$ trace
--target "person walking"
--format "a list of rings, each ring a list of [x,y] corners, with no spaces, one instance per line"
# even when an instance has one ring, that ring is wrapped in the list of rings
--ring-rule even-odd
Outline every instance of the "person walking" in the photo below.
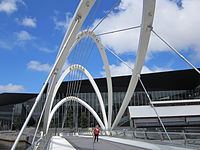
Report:
[[[94,130],[94,144],[96,140],[98,143],[98,138],[100,131],[100,129],[98,125],[97,124]]]

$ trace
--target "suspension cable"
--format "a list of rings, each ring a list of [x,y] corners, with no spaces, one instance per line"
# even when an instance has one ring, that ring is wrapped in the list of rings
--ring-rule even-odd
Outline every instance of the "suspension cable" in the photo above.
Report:
[[[43,109],[41,113],[41,115],[38,122],[35,133],[34,134],[33,141],[32,139],[32,143],[33,145],[37,132],[41,122],[44,111],[46,106],[46,102],[45,101]],[[66,97],[68,93],[69,95],[70,93],[73,94],[73,88],[74,90],[73,83],[74,85],[73,78],[70,82],[70,84],[69,82],[67,86]],[[94,19],[94,17],[96,14],[98,8],[100,4],[100,1],[102,0],[99,0],[99,3],[98,3],[96,8],[93,14],[92,19]],[[71,74],[77,74],[73,72],[72,72]],[[71,77],[72,79],[74,75],[71,75]],[[72,59],[76,59],[74,57],[74,55]],[[90,27],[89,25],[88,29],[89,31],[89,27]]]
[[[93,29],[92,32],[98,27],[109,14],[113,11],[116,6],[118,6],[118,5],[121,1],[122,0],[118,0],[113,6],[105,15]]]
[[[77,58],[77,62],[74,63],[78,64],[76,63],[80,62],[84,64],[84,61],[87,61],[84,59],[88,52],[88,48],[89,50],[88,46],[89,48],[91,44],[91,39],[88,37],[84,38],[86,39],[86,41],[84,45],[84,47],[79,49],[83,54],[77,55],[78,57]],[[77,79],[78,78],[80,79],[75,81],[74,80],[73,93],[74,95],[78,93],[76,93],[78,87],[80,83],[79,82],[81,81],[79,81],[82,77],[82,73],[79,72],[81,71],[76,70]]]
[[[103,0],[98,0],[96,7],[92,16],[90,20],[90,21],[89,25],[87,29],[88,31],[90,27],[92,23],[92,20],[93,22],[95,15],[96,17],[97,10],[98,10],[100,5],[102,1]]]
[[[180,57],[194,69],[198,72],[196,73],[199,73],[200,75],[200,71],[190,62],[181,54],[173,47],[165,40],[160,36],[152,29],[152,32],[163,42],[171,49]]]
[[[127,28],[119,29],[120,30],[115,30],[111,31],[98,34],[95,36],[98,36],[110,34],[120,32],[130,30],[142,27],[139,25],[140,26],[135,26]]]
[[[84,58],[85,61],[86,59],[85,64],[83,62],[83,66],[88,64],[88,61],[91,55],[94,45],[94,43],[92,43],[92,40],[91,38],[90,46],[91,44],[93,45],[89,47],[91,48],[88,50],[88,52],[89,54],[84,56],[85,60]],[[80,78],[80,82],[79,87],[78,85],[76,91],[77,95],[78,95],[80,91],[82,81],[83,73],[82,73]]]
[[[72,77],[72,73],[71,71],[67,77],[68,79],[66,90],[66,95],[67,97],[70,93],[73,80],[72,81],[73,75]],[[69,57],[69,59],[71,55],[71,62],[73,62],[75,58],[75,53],[77,49],[77,47],[81,46],[80,45],[76,45],[74,48],[73,52],[71,52]],[[70,67],[69,65],[68,67]],[[69,60],[70,62],[70,59]]]
[[[47,102],[48,101],[45,101],[43,107],[40,117],[39,117],[37,125],[35,131],[31,144],[33,145],[35,140],[35,138],[39,128],[43,115],[43,113],[44,113]],[[43,97],[44,99],[44,96]]]
[[[172,142],[170,137],[161,119],[155,108],[149,95],[143,83],[142,82],[141,78],[139,76],[139,80],[147,96],[149,100],[150,104],[154,110],[154,111],[156,114],[158,118],[160,123],[161,123],[161,125],[168,138],[170,142]],[[106,47],[106,49],[110,52],[123,63],[130,69],[133,71],[133,68],[131,67],[124,61],[115,53],[110,49]]]
[[[78,43],[78,47],[77,45],[73,51],[73,56],[75,57],[72,57],[72,64],[75,64],[76,62],[81,60],[79,57],[81,56],[80,52],[77,52],[82,48],[81,45],[82,45],[86,46],[85,45],[84,43],[89,40],[86,38],[82,40]],[[76,76],[77,76],[76,70],[72,70],[72,72],[70,72],[69,76],[71,76],[70,85],[72,86],[68,87],[69,93],[67,94],[71,95],[74,94],[73,88],[74,90],[74,85],[76,84],[75,77]],[[83,44],[80,44],[81,43]]]
[[[77,52],[75,52],[79,54],[76,55],[76,59],[74,60],[75,62],[73,63],[76,63],[76,61],[78,62],[82,62],[84,65],[84,61],[88,62],[87,61],[87,59],[84,59],[88,52],[89,52],[89,55],[91,50],[88,51],[88,49],[91,49],[91,44],[92,42],[91,43],[92,40],[88,37],[83,40],[86,42],[83,42],[88,44],[82,44],[84,45],[83,47],[79,46],[79,49],[78,47],[77,51],[79,50],[83,50],[80,52],[84,53],[81,55],[81,54]],[[70,94],[73,94],[78,96],[79,90],[80,92],[81,81],[78,81],[81,80],[82,78],[83,72],[81,75],[80,71],[76,70],[72,70],[75,72],[76,72],[73,76],[74,78],[76,74],[77,79],[78,78],[80,79],[75,81],[72,81],[73,83],[71,87]],[[88,48],[89,46],[90,48]],[[79,44],[80,46],[80,43]]]
[[[123,63],[130,69],[133,70],[133,68],[131,67],[123,60],[114,52],[109,48],[105,46],[104,45],[105,49],[106,49],[118,59]]]
[[[103,21],[112,11],[121,1],[122,0],[118,0],[116,4],[115,2],[115,4],[106,14],[100,21],[93,29],[92,32],[100,25]],[[82,82],[78,83],[78,85],[76,89],[77,81],[75,81],[75,87],[73,84],[72,88],[73,86],[72,90],[74,94],[76,94],[74,92],[79,92],[80,90],[81,83]],[[92,19],[94,19],[94,15],[95,16],[100,3],[100,0],[99,3],[98,3],[94,13],[93,14]],[[82,73],[80,76],[81,80],[82,78]],[[89,57],[91,53],[92,52],[90,52]],[[89,30],[90,25],[88,28]],[[129,29],[124,29],[127,30]],[[118,32],[120,32],[119,30]],[[86,63],[87,65],[87,62]],[[75,91],[74,90],[75,88]],[[76,93],[77,94],[79,93]]]
[[[139,75],[139,80],[146,94],[151,106],[156,114],[156,116],[157,116],[160,123],[162,127],[168,138],[171,143],[172,141],[163,123],[157,111],[154,106],[154,104],[153,104],[151,99],[142,81],[140,76]]]

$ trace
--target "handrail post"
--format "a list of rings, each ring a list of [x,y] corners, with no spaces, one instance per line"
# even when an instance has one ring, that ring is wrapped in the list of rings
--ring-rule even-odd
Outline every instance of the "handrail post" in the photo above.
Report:
[[[185,146],[187,143],[187,138],[185,133],[183,129],[182,133],[183,131],[184,142]]]

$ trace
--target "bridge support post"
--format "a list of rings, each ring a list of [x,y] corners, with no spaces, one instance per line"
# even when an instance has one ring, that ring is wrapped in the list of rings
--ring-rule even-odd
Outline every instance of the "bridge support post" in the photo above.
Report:
[[[133,72],[132,71],[132,76],[126,94],[119,111],[116,117],[112,126],[112,129],[117,126],[125,111],[130,101],[136,87],[142,68],[143,64],[144,64],[145,58],[147,51],[149,41],[152,28],[153,21],[155,8],[155,0],[143,0],[143,7],[142,22],[141,26],[139,43],[138,48],[135,66]]]

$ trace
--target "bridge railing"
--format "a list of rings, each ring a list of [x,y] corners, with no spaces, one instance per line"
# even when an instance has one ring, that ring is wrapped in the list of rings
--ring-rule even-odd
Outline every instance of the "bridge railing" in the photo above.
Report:
[[[26,150],[46,150],[49,144],[49,142],[52,136],[56,134],[55,133],[51,131],[52,132],[48,132],[48,134],[39,136],[37,136],[37,140],[35,140],[35,142]]]
[[[145,131],[129,131],[126,129],[122,130],[118,130],[108,131],[110,133],[109,136],[121,138],[125,139],[140,140],[145,140],[149,142],[165,143],[179,145],[187,146],[192,147],[199,147],[200,145],[200,133],[195,133],[177,132],[168,132],[169,135],[172,141],[172,142],[169,141],[165,132],[160,132],[162,131],[157,132]],[[79,135],[90,135],[94,134],[90,131],[80,132],[79,131]],[[102,131],[100,135],[102,136],[106,135],[106,131]]]

